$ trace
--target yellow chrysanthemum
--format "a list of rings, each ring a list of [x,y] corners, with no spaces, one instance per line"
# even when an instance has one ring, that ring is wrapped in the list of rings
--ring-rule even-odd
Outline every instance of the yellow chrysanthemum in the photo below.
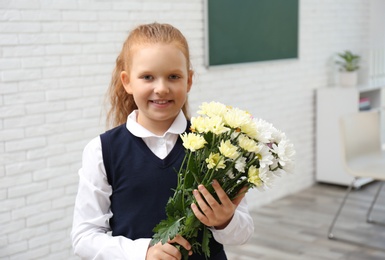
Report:
[[[209,103],[205,102],[200,106],[200,111],[199,109],[198,114],[202,115],[206,115],[210,117],[215,116],[219,116],[223,117],[224,113],[225,115],[227,111],[227,107],[225,105],[218,102],[211,102]]]
[[[188,149],[194,152],[195,151],[203,148],[206,143],[207,143],[205,139],[201,136],[193,133],[185,133],[181,135],[181,138],[183,142],[183,146],[187,149]]]
[[[206,120],[206,126],[208,130],[216,135],[219,135],[228,131],[229,131],[229,129],[225,127],[222,117],[218,116],[214,116]]]
[[[254,153],[258,152],[259,149],[257,144],[256,142],[245,135],[243,135],[241,134],[238,138],[238,143],[241,148],[249,152],[254,152]]]
[[[225,123],[229,126],[234,129],[238,128],[242,128],[242,126],[246,125],[251,123],[251,118],[250,114],[244,111],[237,108],[232,108],[234,109],[229,110],[224,116]]]
[[[206,121],[207,120],[203,117],[199,116],[200,117],[192,117],[191,120],[191,126],[192,132],[204,133],[207,132]]]
[[[220,169],[224,169],[226,166],[224,162],[223,157],[221,157],[219,153],[210,153],[209,157],[205,160],[207,164],[208,169],[212,169],[216,167],[216,170]]]
[[[248,182],[252,183],[258,187],[262,186],[263,184],[263,183],[259,176],[259,169],[253,165],[249,168],[248,173]]]
[[[222,140],[220,144],[219,149],[220,153],[227,158],[233,159],[234,160],[238,158],[240,154],[239,155],[238,149],[236,146],[232,145],[230,141],[228,140],[224,141]]]
[[[251,138],[256,139],[258,139],[258,132],[256,122],[250,118],[250,120],[247,120],[247,122],[241,126],[240,127],[242,132]]]

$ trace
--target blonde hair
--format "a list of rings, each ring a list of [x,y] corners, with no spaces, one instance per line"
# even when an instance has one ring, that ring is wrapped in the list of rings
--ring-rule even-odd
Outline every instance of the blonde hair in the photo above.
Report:
[[[162,43],[173,44],[182,51],[187,61],[187,70],[189,71],[191,66],[190,61],[189,47],[186,39],[180,31],[171,25],[167,24],[152,23],[138,26],[129,34],[122,47],[122,49],[116,60],[116,65],[113,71],[110,85],[107,94],[107,99],[109,99],[110,105],[106,120],[107,126],[115,127],[126,122],[127,117],[133,110],[137,109],[137,106],[132,95],[126,92],[121,81],[121,71],[130,71],[132,55],[136,46],[144,44],[149,44]],[[188,105],[187,98],[186,101],[182,108],[182,110],[186,117],[189,118]]]

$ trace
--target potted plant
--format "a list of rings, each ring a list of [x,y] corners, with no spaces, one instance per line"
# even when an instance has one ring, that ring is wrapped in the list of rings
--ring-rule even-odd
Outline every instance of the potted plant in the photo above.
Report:
[[[359,66],[360,56],[352,53],[351,51],[347,50],[346,51],[342,53],[338,53],[339,60],[335,62],[340,65],[339,72],[340,85],[343,86],[353,86],[357,85],[357,81],[358,77],[357,72],[359,68]]]

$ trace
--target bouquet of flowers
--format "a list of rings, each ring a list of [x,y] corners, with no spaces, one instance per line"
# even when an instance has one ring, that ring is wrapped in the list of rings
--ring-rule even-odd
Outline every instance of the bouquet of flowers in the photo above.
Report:
[[[210,255],[209,241],[212,236],[210,230],[197,219],[189,206],[196,202],[192,192],[199,184],[203,184],[214,197],[218,199],[211,185],[213,179],[217,180],[231,200],[238,196],[242,188],[250,189],[255,187],[262,190],[266,187],[270,187],[275,177],[280,175],[284,172],[289,172],[293,169],[295,152],[292,143],[287,139],[285,134],[276,129],[273,125],[261,119],[255,119],[248,112],[235,108],[229,107],[217,102],[202,103],[198,112],[200,116],[191,118],[191,132],[182,134],[181,137],[186,150],[186,154],[178,173],[178,182],[173,196],[169,200],[166,206],[167,219],[161,221],[154,229],[155,233],[152,240],[152,245],[160,242],[165,243],[179,234],[190,242],[194,253],[203,253],[207,259]],[[188,252],[181,248],[184,259],[188,259]]]

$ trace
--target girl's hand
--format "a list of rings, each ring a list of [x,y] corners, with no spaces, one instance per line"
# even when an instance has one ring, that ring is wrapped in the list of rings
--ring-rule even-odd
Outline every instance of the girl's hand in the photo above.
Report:
[[[232,218],[237,207],[245,195],[246,188],[241,190],[238,196],[232,202],[216,180],[214,180],[212,184],[212,185],[218,196],[220,202],[219,204],[216,200],[203,185],[198,185],[198,190],[194,190],[193,193],[197,202],[200,207],[193,203],[191,207],[195,215],[203,224],[207,226],[211,226],[217,229],[224,229],[230,222]]]
[[[177,235],[173,240],[169,240],[168,243],[163,244],[160,242],[148,248],[146,256],[146,260],[178,260],[182,259],[182,256],[179,250],[173,245],[171,244],[178,244],[188,250],[190,256],[192,253],[190,244],[186,239],[179,235]]]

